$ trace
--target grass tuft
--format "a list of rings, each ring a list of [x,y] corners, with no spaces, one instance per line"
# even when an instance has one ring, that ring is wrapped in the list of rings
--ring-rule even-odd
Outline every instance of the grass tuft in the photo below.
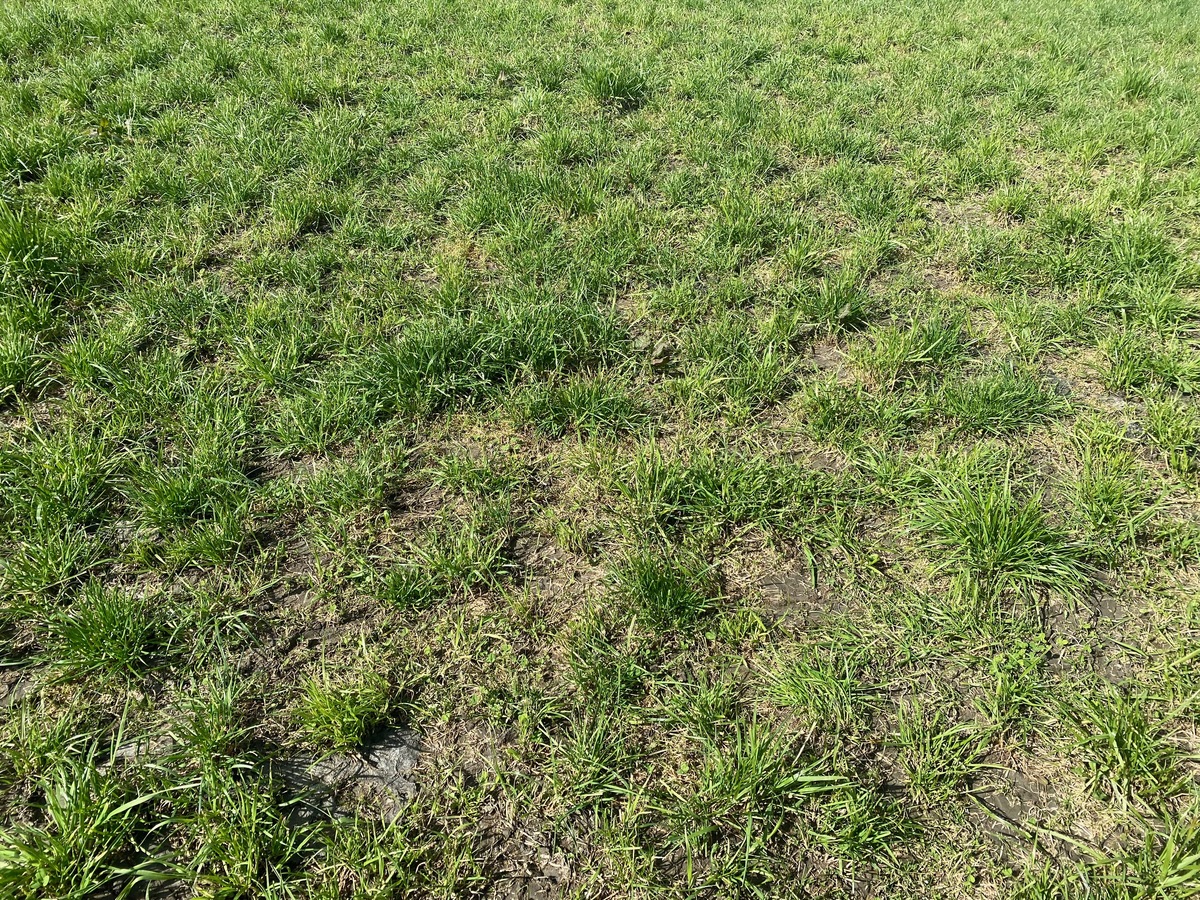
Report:
[[[1158,804],[1173,797],[1185,785],[1185,776],[1180,772],[1174,746],[1163,723],[1152,720],[1147,714],[1147,698],[1128,691],[1109,687],[1099,696],[1087,693],[1060,708],[1060,718],[1073,739],[1073,754],[1085,776],[1089,787],[1103,796],[1145,800]]]
[[[864,669],[861,661],[847,656],[808,651],[782,661],[769,677],[766,690],[768,698],[779,705],[796,710],[810,726],[821,731],[837,733],[863,725],[873,698],[872,686],[863,683]]]
[[[659,633],[668,634],[692,627],[714,607],[719,597],[719,581],[711,566],[680,551],[667,555],[650,552],[642,552],[631,555],[613,573],[614,589],[619,600],[630,607],[635,617]]]
[[[1012,366],[1003,366],[992,371],[983,373],[967,380],[950,382],[945,391],[945,409],[962,430],[970,433],[1000,435],[1016,432],[1044,422],[1065,410],[1065,405],[1053,389],[1043,384],[1030,373]]]
[[[563,383],[541,382],[514,398],[518,418],[549,437],[558,438],[572,432],[589,437],[616,436],[636,430],[646,423],[648,416],[642,405],[630,395],[627,388],[614,377],[600,376],[590,379],[573,376]]]
[[[139,876],[149,879],[162,870],[165,859],[160,837],[147,830],[147,820],[155,799],[153,793],[139,794],[115,774],[101,771],[103,761],[94,754],[69,757],[36,782],[38,824],[12,822],[0,828],[0,888],[7,896],[27,900],[49,896],[72,900],[96,895],[126,885],[133,886]]]
[[[965,331],[965,321],[959,314],[949,313],[929,317],[905,327],[895,326],[881,327],[872,332],[869,339],[856,344],[852,351],[852,359],[870,375],[881,387],[892,387],[931,374],[946,371],[964,360],[970,343]]]
[[[75,602],[48,623],[53,649],[54,664],[66,677],[77,680],[92,676],[137,680],[160,666],[173,650],[175,626],[166,617],[164,608],[118,590],[107,588],[97,581],[90,581]]]
[[[321,749],[338,750],[349,749],[360,745],[375,729],[386,721],[391,709],[393,690],[385,676],[369,668],[351,671],[323,662],[320,672],[304,681],[302,696],[292,715],[307,741]]]
[[[637,110],[648,101],[651,90],[649,78],[644,69],[630,62],[613,59],[609,59],[590,64],[584,67],[581,74],[581,83],[586,94],[599,103],[624,111]]]
[[[1007,478],[982,484],[959,480],[941,480],[938,494],[925,500],[916,510],[915,525],[929,537],[938,554],[934,572],[951,574],[955,588],[966,596],[988,599],[1009,591],[1019,594],[1046,592],[1073,598],[1089,584],[1091,568],[1086,559],[1083,546],[1049,521],[1037,494],[1022,498],[1014,492],[1014,483]]]

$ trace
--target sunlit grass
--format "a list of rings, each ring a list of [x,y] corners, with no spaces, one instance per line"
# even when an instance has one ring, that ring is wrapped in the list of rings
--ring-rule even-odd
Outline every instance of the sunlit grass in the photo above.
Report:
[[[0,895],[19,897],[637,897],[1191,897],[1198,872],[1194,751],[1200,438],[1197,15],[1188,3],[1019,0],[736,4],[442,0],[395,6],[370,0],[10,0],[0,11]]]

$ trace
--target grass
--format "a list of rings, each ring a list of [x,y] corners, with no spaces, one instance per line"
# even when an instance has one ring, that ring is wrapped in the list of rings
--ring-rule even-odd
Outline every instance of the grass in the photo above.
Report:
[[[1108,796],[1153,801],[1175,795],[1179,790],[1179,775],[1175,749],[1162,723],[1149,718],[1154,708],[1153,699],[1148,697],[1131,697],[1128,691],[1115,691],[1110,688],[1099,696],[1086,695],[1073,706],[1063,709],[1063,716],[1072,732],[1076,744],[1075,751],[1091,788]]]
[[[615,592],[618,598],[630,607],[634,616],[642,619],[652,629],[661,633],[673,633],[685,630],[696,623],[705,613],[714,607],[719,596],[718,580],[707,564],[685,558],[666,558],[653,552],[632,555],[614,574]]]
[[[153,868],[141,862],[129,867],[121,859],[142,850],[138,833],[144,826],[139,812],[154,799],[152,795],[130,796],[127,786],[97,771],[98,760],[85,757],[64,765],[36,786],[45,799],[41,812],[45,823],[39,827],[18,823],[2,832],[3,850],[0,856],[0,882],[13,897],[57,896],[67,898],[91,897],[117,884],[153,874]]]
[[[868,716],[876,691],[865,680],[862,663],[858,660],[840,655],[809,651],[798,654],[795,658],[781,661],[778,669],[770,675],[767,694],[778,706],[796,709],[812,727],[825,731],[838,732],[860,726]]]
[[[1184,2],[1115,5],[1107,0],[784,4],[434,0],[402,9],[371,1],[11,0],[0,20],[0,895],[19,897],[798,897],[802,895],[1190,898],[1198,871],[1196,736],[1200,498],[1197,14]],[[286,774],[320,756],[377,773],[397,733],[421,746],[397,803],[377,778],[341,789],[336,808]]]
[[[603,376],[588,379],[575,376],[561,383],[540,382],[516,399],[516,417],[544,434],[560,438],[569,432],[589,437],[618,436],[639,429],[647,423],[648,414],[623,383],[615,377]]]
[[[1050,522],[1037,495],[1022,499],[1008,479],[988,482],[960,480],[940,485],[940,494],[920,506],[916,525],[929,536],[938,556],[934,571],[951,574],[955,587],[977,597],[996,597],[1010,591],[1017,594],[1045,591],[1067,597],[1087,587],[1088,567],[1083,547]]]
[[[94,581],[83,588],[80,596],[69,611],[63,611],[48,623],[53,663],[72,679],[105,676],[138,679],[160,664],[172,651],[174,623],[167,621],[162,606],[154,606],[116,590],[106,589]]]
[[[391,703],[392,688],[386,676],[371,670],[334,672],[324,666],[321,671],[304,682],[303,694],[295,711],[295,719],[307,739],[314,745],[323,749],[342,750],[360,745],[368,735],[386,721]]]
[[[1052,418],[1063,407],[1054,391],[1042,385],[1028,373],[1008,366],[948,385],[944,401],[946,410],[962,429],[970,433],[1000,435],[1018,431]]]

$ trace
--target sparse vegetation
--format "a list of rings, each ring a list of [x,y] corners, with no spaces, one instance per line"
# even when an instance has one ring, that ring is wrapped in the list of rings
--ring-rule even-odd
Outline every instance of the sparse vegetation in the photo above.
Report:
[[[793,898],[818,896],[1187,900],[1200,885],[1200,406],[1200,15],[1190,3],[1046,0],[766,3],[298,0],[7,0],[0,18],[0,893],[15,898]]]

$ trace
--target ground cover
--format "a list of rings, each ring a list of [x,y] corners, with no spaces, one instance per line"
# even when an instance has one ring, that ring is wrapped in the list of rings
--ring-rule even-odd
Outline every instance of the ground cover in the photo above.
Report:
[[[281,0],[9,0],[0,15],[0,896],[74,898],[131,895],[222,897],[1190,897],[1200,883],[1200,347],[1200,13],[1186,2],[637,2]]]

